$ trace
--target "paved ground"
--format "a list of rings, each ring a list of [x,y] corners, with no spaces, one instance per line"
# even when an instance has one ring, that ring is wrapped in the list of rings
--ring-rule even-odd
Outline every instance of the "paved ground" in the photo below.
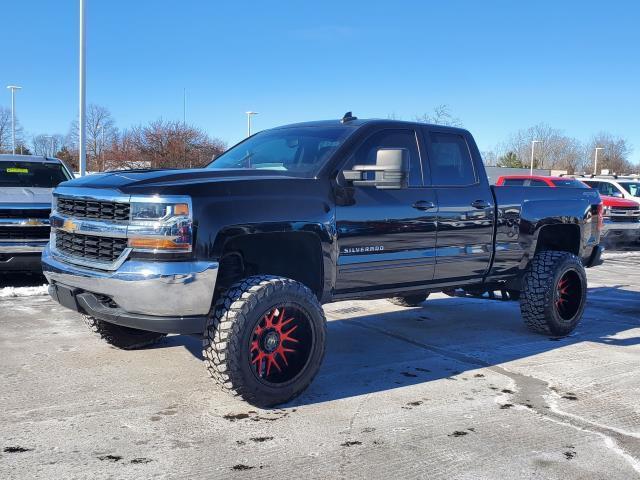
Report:
[[[572,336],[557,340],[528,333],[521,322],[517,303],[449,298],[443,295],[432,296],[421,309],[398,308],[385,301],[345,302],[328,306],[329,348],[322,371],[304,396],[277,410],[256,410],[215,390],[201,363],[200,341],[188,337],[172,336],[157,348],[133,352],[117,351],[91,336],[78,315],[62,309],[44,296],[0,299],[0,400],[3,411],[0,420],[0,478],[264,478],[461,478],[628,479],[640,476],[640,252],[608,254],[606,265],[589,270],[589,302],[584,321]]]

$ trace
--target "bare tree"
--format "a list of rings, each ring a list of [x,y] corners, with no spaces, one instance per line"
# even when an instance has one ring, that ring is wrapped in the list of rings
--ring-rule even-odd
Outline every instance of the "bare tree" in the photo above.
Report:
[[[41,134],[33,137],[32,143],[34,155],[40,155],[50,157],[54,157],[61,150],[64,145],[64,137],[59,134],[49,135]]]
[[[436,106],[431,114],[427,113],[414,117],[417,122],[441,125],[458,127],[462,126],[461,120],[451,114],[449,105],[443,104]]]
[[[203,131],[195,127],[186,125],[177,121],[165,121],[161,119],[144,126],[138,126],[122,134],[111,156],[118,161],[118,168],[187,168],[203,166],[225,150],[226,146],[220,140],[211,138]]]
[[[598,166],[597,164],[598,174],[602,169],[606,169],[613,173],[628,173],[638,168],[632,164],[629,160],[632,149],[624,138],[615,136],[608,132],[600,132],[592,137],[590,141],[584,146],[584,159],[583,168],[585,172],[593,172],[595,159],[595,147],[602,147],[598,154]]]
[[[11,153],[12,149],[11,112],[11,108],[0,107],[0,153]],[[24,152],[25,142],[23,136],[23,130],[17,118],[16,119],[16,150],[18,154],[20,150],[21,145]]]
[[[11,113],[10,109],[4,107],[0,107],[0,153],[12,150],[11,149]]]
[[[490,151],[481,151],[481,157],[485,166],[497,166],[497,165],[499,161],[499,157],[497,152],[493,150],[488,150]]]
[[[511,164],[516,158],[519,163],[526,166],[530,166],[532,142],[537,141],[534,149],[533,164],[534,168],[539,168],[565,170],[573,174],[582,162],[582,148],[580,142],[573,138],[565,136],[561,130],[551,127],[546,124],[542,123],[512,134],[505,144],[500,147],[500,151],[516,155],[508,160]]]
[[[94,104],[90,104],[87,109],[86,126],[86,140],[87,162],[89,170],[100,171],[104,171],[108,161],[106,157],[106,151],[109,147],[117,138],[117,129],[115,126],[115,122],[110,112],[107,108]],[[78,151],[79,135],[78,122],[74,121],[71,126],[70,132],[68,136],[69,143],[72,147],[72,151]]]
[[[111,145],[108,151],[108,162],[106,166],[109,169],[129,169],[150,167],[150,163],[146,162],[140,158],[140,153],[138,149],[135,133],[131,130],[123,130],[121,133]]]

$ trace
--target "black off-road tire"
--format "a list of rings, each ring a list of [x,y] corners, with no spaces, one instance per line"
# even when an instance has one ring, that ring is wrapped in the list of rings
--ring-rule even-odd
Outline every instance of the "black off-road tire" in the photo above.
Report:
[[[521,314],[527,327],[536,332],[554,336],[562,336],[571,333],[581,320],[586,303],[587,285],[587,279],[584,267],[580,258],[570,253],[561,251],[542,251],[535,255],[523,279],[523,286],[520,297]],[[563,287],[563,281],[567,282],[568,287]]]
[[[102,339],[111,345],[120,349],[127,350],[132,350],[147,347],[155,344],[162,340],[166,335],[165,333],[159,333],[142,330],[121,326],[100,320],[88,315],[83,315],[85,323],[90,329]]]
[[[231,286],[215,303],[206,328],[203,343],[203,354],[206,367],[214,380],[223,390],[258,407],[269,407],[286,402],[300,394],[311,383],[318,371],[324,357],[326,337],[326,321],[322,307],[311,290],[301,283],[284,277],[262,275],[249,277]],[[298,372],[289,380],[278,383],[270,383],[256,372],[251,360],[252,346],[256,328],[269,313],[281,306],[285,309],[298,310],[308,325],[308,350]]]
[[[388,299],[388,301],[395,305],[399,306],[408,307],[415,307],[421,305],[428,297],[430,293],[422,293],[420,294],[410,295],[397,297],[393,297]]]

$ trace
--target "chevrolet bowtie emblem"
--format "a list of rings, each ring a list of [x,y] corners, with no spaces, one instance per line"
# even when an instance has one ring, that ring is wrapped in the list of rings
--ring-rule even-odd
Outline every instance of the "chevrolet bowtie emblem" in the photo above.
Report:
[[[46,224],[45,223],[41,221],[43,220],[30,218],[26,220],[25,225],[30,226],[43,226]]]
[[[69,219],[66,219],[63,224],[62,229],[63,230],[69,233],[73,233],[78,230],[79,226],[79,225]]]

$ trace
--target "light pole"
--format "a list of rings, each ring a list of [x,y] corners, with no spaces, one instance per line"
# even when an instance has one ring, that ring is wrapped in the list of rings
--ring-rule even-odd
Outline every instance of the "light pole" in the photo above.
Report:
[[[85,65],[85,0],[80,0],[79,4],[80,14],[80,23],[79,28],[80,32],[79,47],[79,172],[80,176],[84,176],[86,172],[86,91],[85,74],[86,70]]]
[[[15,136],[15,91],[20,89],[23,87],[12,85],[6,87],[11,90],[11,111],[12,133],[12,153],[14,154],[16,153]]]
[[[530,172],[530,175],[533,175],[534,157],[534,148],[536,143],[540,143],[542,142],[538,140],[534,140],[532,141],[531,152]]]
[[[247,118],[247,137],[250,137],[251,135],[251,120],[252,116],[256,115],[259,113],[257,112],[252,111],[248,111],[246,112]]]
[[[594,168],[594,175],[597,175],[597,169],[598,155],[598,151],[604,149],[604,147],[595,147],[595,151]]]

